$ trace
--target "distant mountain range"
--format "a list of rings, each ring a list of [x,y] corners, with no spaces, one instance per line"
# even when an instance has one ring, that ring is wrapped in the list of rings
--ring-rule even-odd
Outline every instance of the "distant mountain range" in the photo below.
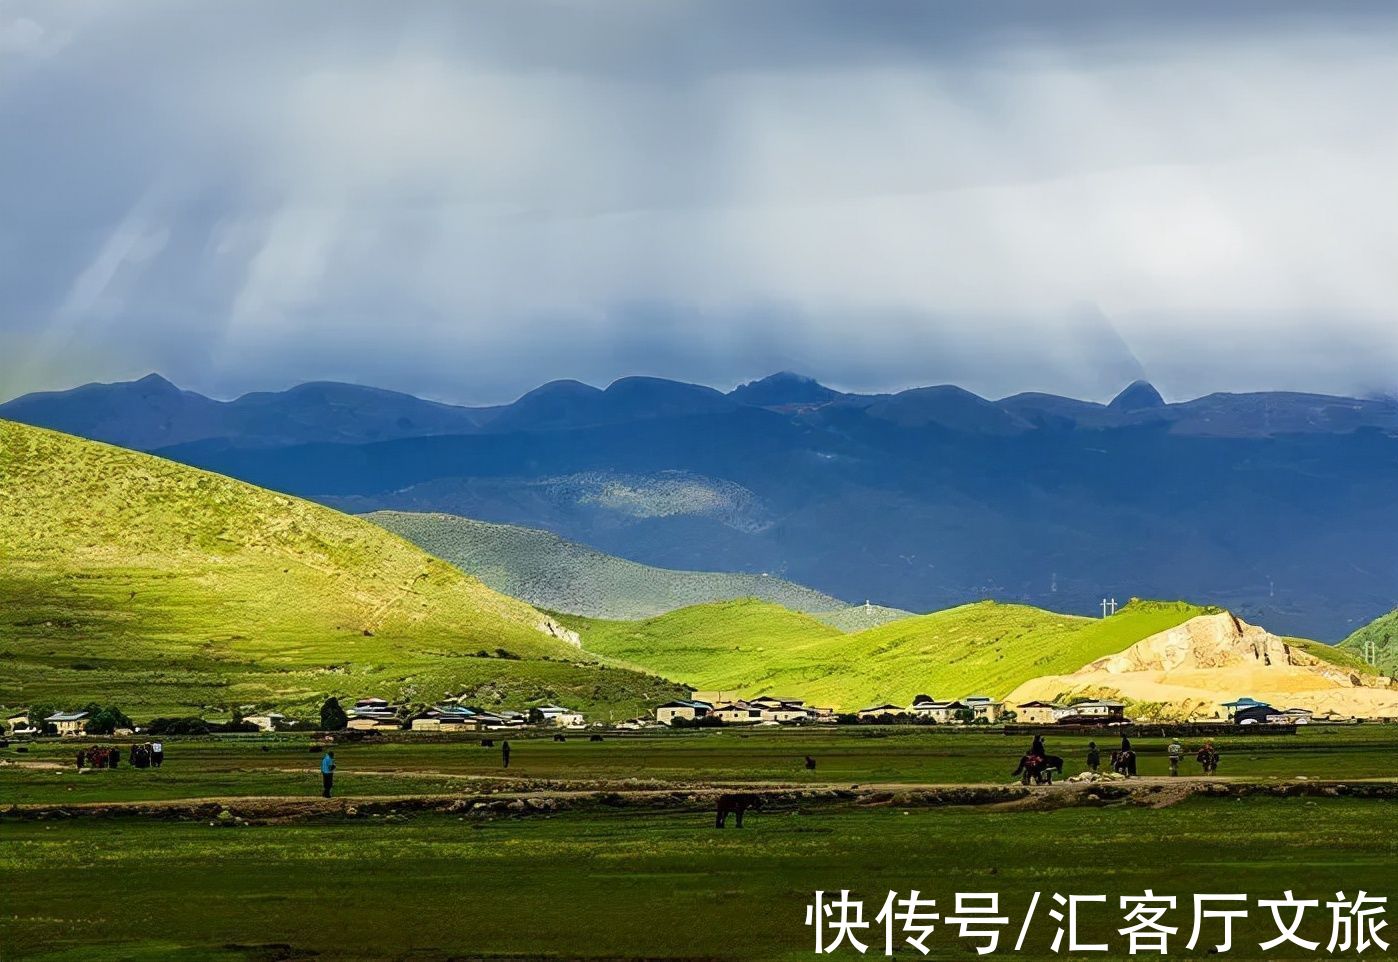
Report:
[[[179,389],[160,378],[26,396],[0,405],[0,416],[143,450],[349,510],[437,511],[549,530],[629,560],[667,568],[768,573],[840,598],[926,611],[989,596],[1089,614],[1102,597],[1184,597],[1228,608],[1275,631],[1336,640],[1398,603],[1398,402],[1291,393],[1216,394],[1171,405],[1143,381],[1130,385],[1108,405],[1036,393],[990,400],[949,385],[882,395],[850,395],[785,372],[726,392],[643,376],[623,379],[603,389],[569,381],[550,382],[507,405],[467,409],[355,385],[320,383],[223,402]]]
[[[909,612],[866,604],[853,605],[801,585],[763,574],[669,570],[627,561],[563,539],[549,532],[513,525],[492,524],[446,514],[379,511],[363,517],[408,540],[435,557],[448,561],[493,589],[549,611],[611,620],[638,620],[705,603],[746,598],[760,599],[806,615],[843,631],[857,631],[909,616]]]

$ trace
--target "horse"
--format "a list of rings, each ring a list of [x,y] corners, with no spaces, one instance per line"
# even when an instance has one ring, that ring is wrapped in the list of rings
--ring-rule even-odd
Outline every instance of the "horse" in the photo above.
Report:
[[[1137,757],[1134,750],[1118,750],[1112,754],[1112,769],[1123,776],[1130,777],[1137,775]]]
[[[726,794],[718,797],[715,828],[725,828],[728,815],[732,813],[735,817],[736,827],[742,829],[744,813],[749,810],[761,810],[764,801],[760,795],[743,793],[741,794]]]
[[[602,742],[605,738],[599,734],[592,734],[589,738],[589,742]]]
[[[552,736],[554,742],[566,742],[566,737],[562,734],[556,734]]]
[[[816,769],[816,762],[813,757],[807,755],[804,762],[806,770],[813,771]]]
[[[1012,776],[1020,776],[1022,785],[1029,785],[1032,778],[1037,784],[1052,784],[1053,772],[1062,775],[1064,762],[1063,757],[1052,755],[1037,756],[1025,755],[1020,758],[1018,767],[1012,772]]]

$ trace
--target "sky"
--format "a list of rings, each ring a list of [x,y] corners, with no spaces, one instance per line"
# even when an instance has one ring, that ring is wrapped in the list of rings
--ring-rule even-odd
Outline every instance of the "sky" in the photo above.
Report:
[[[218,398],[321,379],[355,381],[462,403],[502,402],[555,377],[605,384],[625,374],[655,374],[726,387],[785,368],[855,391],[955,382],[990,398],[1033,389],[1104,400],[1137,376],[1151,379],[1171,401],[1218,390],[1290,389],[1361,395],[1398,392],[1398,130],[1398,5],[1386,2],[938,2],[791,0],[476,0],[472,3],[243,0],[0,3],[0,396],[157,373]]]

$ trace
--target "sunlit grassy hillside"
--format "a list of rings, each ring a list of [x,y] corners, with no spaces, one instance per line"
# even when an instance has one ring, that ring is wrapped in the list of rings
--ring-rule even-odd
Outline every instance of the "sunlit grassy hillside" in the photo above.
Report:
[[[1184,603],[1136,601],[1106,620],[1066,615],[1021,605],[982,602],[909,618],[853,634],[843,634],[810,618],[755,599],[693,607],[641,622],[611,622],[567,619],[582,635],[585,649],[702,688],[738,689],[747,694],[769,693],[795,696],[849,710],[886,700],[905,705],[918,693],[947,698],[976,694],[1003,696],[1028,679],[1047,674],[1067,673],[1204,612],[1202,608]]]
[[[1388,674],[1398,674],[1398,608],[1355,631],[1340,643],[1340,649],[1355,658],[1357,663],[1363,665],[1366,647],[1371,645],[1376,661],[1376,668]]]
[[[114,703],[137,716],[255,705],[309,711],[326,695],[378,694],[422,701],[467,690],[481,703],[517,706],[540,700],[557,700],[619,715],[632,713],[674,690],[655,678],[605,667],[561,638],[557,623],[523,602],[505,597],[375,525],[320,506],[150,456],[0,420],[0,705]]]

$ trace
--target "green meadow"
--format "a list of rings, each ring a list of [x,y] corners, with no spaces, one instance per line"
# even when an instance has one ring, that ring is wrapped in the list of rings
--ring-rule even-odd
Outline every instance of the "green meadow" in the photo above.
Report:
[[[482,705],[516,707],[563,700],[603,718],[626,718],[679,690],[654,676],[605,666],[567,641],[552,619],[523,602],[505,597],[372,523],[300,500],[154,457],[0,420],[0,542],[5,553],[0,586],[0,705],[115,703],[136,719],[267,707],[312,718],[324,697],[374,694],[422,702],[463,692]]]
[[[1047,674],[1065,674],[1205,612],[1204,608],[1180,602],[1134,601],[1109,619],[1065,615],[1027,606],[986,601],[899,620],[847,635],[808,616],[765,602],[745,599],[695,606],[636,623],[559,616],[582,636],[584,648],[592,653],[702,689],[736,689],[745,694],[799,694],[808,701],[849,711],[886,701],[907,705],[917,693],[952,699],[976,693],[1001,698],[1023,682]]]
[[[759,731],[706,730],[606,737],[602,743],[574,735],[561,744],[546,737],[511,737],[511,768],[502,770],[498,747],[483,747],[475,737],[429,742],[407,736],[391,741],[344,742],[333,746],[337,760],[337,793],[346,797],[454,793],[531,781],[737,785],[763,783],[838,785],[1006,784],[1029,739],[992,733],[940,732],[921,727],[859,727],[850,728]],[[164,739],[167,761],[160,770],[131,768],[78,772],[74,761],[76,746],[109,740],[41,741],[20,754],[15,744],[0,750],[0,799],[6,804],[44,804],[184,798],[317,795],[319,749],[305,736],[267,735]],[[1241,736],[1216,739],[1223,758],[1220,775],[1234,780],[1392,778],[1398,726],[1315,727],[1293,736]],[[1166,738],[1134,737],[1142,777],[1167,775]],[[1048,733],[1047,749],[1066,758],[1065,775],[1083,770],[1089,738]],[[1106,757],[1116,745],[1116,737],[1106,734],[1097,739]],[[1199,771],[1191,756],[1182,767],[1186,777]],[[818,763],[814,772],[803,767],[807,755]]]
[[[124,818],[0,823],[0,871],[6,883],[0,926],[6,959],[124,962],[264,962],[295,959],[398,960],[603,958],[796,959],[811,957],[814,941],[803,914],[815,891],[852,890],[871,924],[888,892],[918,890],[951,915],[956,892],[995,892],[1010,921],[999,950],[1007,955],[1035,892],[1043,900],[1019,957],[1046,960],[1056,925],[1043,914],[1053,893],[1107,896],[1111,904],[1091,906],[1082,915],[1083,936],[1114,946],[1113,958],[1126,957],[1118,897],[1151,891],[1178,897],[1180,908],[1164,921],[1179,928],[1171,956],[1210,956],[1214,938],[1187,951],[1193,893],[1244,892],[1254,904],[1235,930],[1232,958],[1320,958],[1302,951],[1265,953],[1257,946],[1276,932],[1256,898],[1279,898],[1284,888],[1321,901],[1360,889],[1392,896],[1398,879],[1398,834],[1374,830],[1386,806],[1346,799],[1195,799],[1171,807],[1072,808],[1046,812],[789,806],[750,815],[743,830],[715,831],[709,810],[585,812],[485,820],[439,815],[226,827]],[[927,941],[935,959],[976,959],[972,944],[945,923]],[[882,932],[875,924],[859,934],[874,958],[883,957]],[[1325,943],[1330,926],[1314,912],[1301,933]],[[897,958],[922,958],[904,945]]]

